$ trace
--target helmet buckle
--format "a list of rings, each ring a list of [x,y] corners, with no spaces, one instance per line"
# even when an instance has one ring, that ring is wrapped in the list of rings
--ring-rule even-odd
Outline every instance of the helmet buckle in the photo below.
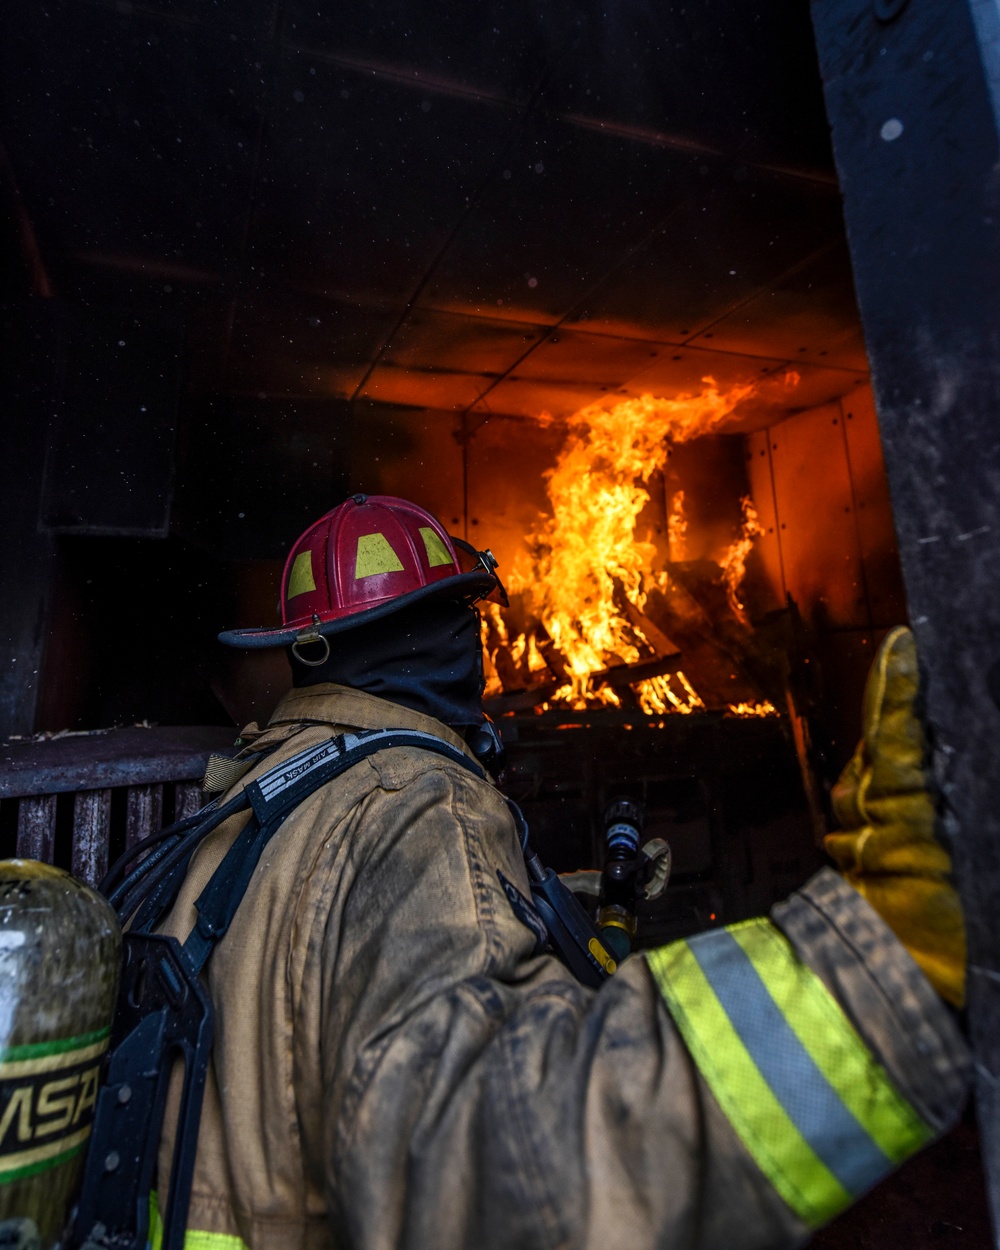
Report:
[[[324,665],[330,655],[330,647],[328,639],[315,629],[301,631],[291,646],[292,653],[299,662],[310,667],[318,667]],[[323,643],[324,653],[317,659],[309,659],[298,650],[300,646],[309,646],[318,643]]]
[[[506,591],[496,571],[499,564],[491,549],[487,548],[476,552],[478,559],[478,566],[482,568],[493,577],[495,585],[493,590],[477,598],[484,598],[503,607],[509,607],[509,599]]]

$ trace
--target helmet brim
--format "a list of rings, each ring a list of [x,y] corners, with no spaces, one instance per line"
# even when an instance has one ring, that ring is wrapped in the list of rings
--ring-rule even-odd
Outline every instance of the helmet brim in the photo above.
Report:
[[[360,612],[351,613],[325,620],[283,627],[259,627],[227,630],[218,634],[219,641],[225,645],[238,648],[255,649],[291,645],[304,633],[320,635],[326,637],[362,627],[366,624],[390,615],[422,600],[444,598],[470,602],[488,595],[496,588],[497,580],[494,575],[481,568],[435,582]]]

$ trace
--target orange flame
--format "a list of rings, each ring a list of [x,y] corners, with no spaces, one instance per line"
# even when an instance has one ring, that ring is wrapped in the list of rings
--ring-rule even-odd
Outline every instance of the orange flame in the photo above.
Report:
[[[634,641],[643,632],[622,611],[621,594],[641,613],[653,584],[663,585],[666,574],[653,574],[654,544],[634,538],[637,518],[650,497],[645,487],[654,472],[664,467],[671,446],[714,432],[755,389],[754,383],[736,385],[724,393],[707,377],[702,393],[666,399],[645,395],[606,406],[598,402],[580,410],[568,420],[568,437],[555,466],[545,474],[552,514],[531,537],[530,569],[515,567],[510,589],[524,591],[529,605],[567,666],[568,681],[551,698],[581,708],[595,702],[621,705],[612,689],[591,684],[591,675],[615,663],[636,663],[642,656]],[[693,711],[705,706],[682,672],[637,683],[636,692],[646,714]],[[745,532],[735,545],[740,550],[726,559],[727,579],[733,602],[754,534]],[[682,495],[677,494],[669,534],[673,559],[675,543],[682,549],[685,533]],[[748,524],[753,505],[747,500],[743,516]]]
[[[685,494],[684,490],[679,490],[673,495],[667,522],[670,557],[671,561],[682,561],[686,559],[686,545],[688,524],[685,509]]]
[[[758,514],[752,500],[748,495],[740,499],[743,521],[741,536],[727,550],[723,563],[723,573],[730,608],[742,623],[748,623],[743,603],[738,599],[738,591],[744,577],[746,559],[752,547],[755,538],[763,532],[758,520]]]
[[[505,621],[497,604],[488,602],[481,605],[480,635],[484,659],[484,684],[483,697],[488,699],[501,695],[503,691],[503,685],[496,668],[496,653],[500,646],[508,646],[509,636]],[[491,649],[490,627],[495,629],[499,644]]]

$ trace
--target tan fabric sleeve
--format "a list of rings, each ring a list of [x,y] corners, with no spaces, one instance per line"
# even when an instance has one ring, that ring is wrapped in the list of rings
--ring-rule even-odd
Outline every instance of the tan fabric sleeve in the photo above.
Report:
[[[497,879],[498,870],[528,893],[513,826],[497,794],[444,764],[403,779],[386,772],[353,831],[353,879],[337,928],[322,939],[322,1064],[328,1200],[336,1239],[356,1250],[569,1247],[688,1247],[704,1250],[771,1250],[800,1243],[808,1230],[775,1192],[737,1136],[687,1050],[643,958],[632,957],[599,993],[585,990],[551,957],[531,955],[535,938],[514,916]],[[784,904],[777,919],[800,957],[813,964],[900,1086],[939,1131],[958,1114],[965,1091],[967,1054],[945,1008],[920,988],[920,975],[884,926],[873,926],[865,902],[836,878],[824,881]]]

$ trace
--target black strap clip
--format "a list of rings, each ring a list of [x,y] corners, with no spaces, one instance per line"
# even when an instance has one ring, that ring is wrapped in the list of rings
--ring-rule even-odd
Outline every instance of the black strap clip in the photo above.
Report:
[[[197,1145],[198,1127],[211,1050],[213,1021],[210,1001],[178,942],[169,936],[127,933],[124,938],[124,964],[105,1083],[99,1093],[84,1174],[85,1182],[74,1226],[78,1243],[86,1250],[145,1250],[148,1239],[151,1192],[155,1184],[156,1146],[160,1141],[171,1074],[178,1059],[184,1071],[168,1194],[160,1195],[164,1235],[162,1250],[182,1250]]]

